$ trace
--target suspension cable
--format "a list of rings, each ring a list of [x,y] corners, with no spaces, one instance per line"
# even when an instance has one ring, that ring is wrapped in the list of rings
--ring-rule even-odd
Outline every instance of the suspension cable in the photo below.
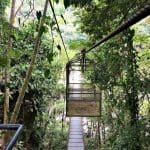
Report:
[[[101,40],[97,43],[85,51],[85,53],[88,53],[89,52],[101,44],[113,37],[119,33],[123,31],[139,21],[144,18],[148,16],[149,14],[150,16],[150,5],[147,5],[138,12],[130,18],[128,19],[121,25],[115,30]]]
[[[121,25],[115,30],[108,35],[106,36],[101,40],[95,44],[91,47],[86,50],[85,53],[85,54],[91,51],[95,48],[102,44],[103,43],[107,41],[111,38],[123,31],[139,21],[144,18],[150,15],[150,6],[149,4],[144,7],[134,15],[130,18],[128,19]],[[80,57],[80,53],[77,53],[74,58],[73,57],[72,61],[75,60],[75,57],[78,59]]]
[[[53,13],[54,18],[58,29],[59,35],[60,33],[60,38],[61,38],[64,49],[68,60],[69,62],[69,58],[66,47],[62,36],[58,22],[56,16],[53,6],[51,0],[49,0],[49,2],[51,9]]]

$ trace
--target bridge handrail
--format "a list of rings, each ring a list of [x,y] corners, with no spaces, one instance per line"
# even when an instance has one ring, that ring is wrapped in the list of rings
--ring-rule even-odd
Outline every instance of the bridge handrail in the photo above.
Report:
[[[7,143],[9,144],[6,144],[5,150],[11,150],[15,144],[19,136],[23,130],[23,125],[19,124],[0,124],[0,130],[16,130],[15,134],[13,136],[9,142]]]

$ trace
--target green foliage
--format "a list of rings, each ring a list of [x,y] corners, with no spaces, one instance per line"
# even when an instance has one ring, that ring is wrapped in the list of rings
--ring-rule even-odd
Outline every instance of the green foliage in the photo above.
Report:
[[[3,17],[5,10],[9,3],[9,0],[0,0],[0,18]]]
[[[51,53],[48,53],[47,56],[48,61],[50,64],[53,60],[53,55],[55,54]]]
[[[7,63],[7,58],[5,57],[1,57],[0,55],[0,66],[5,67],[5,66]]]
[[[146,59],[149,55],[146,57],[139,57],[144,53],[143,48],[148,54],[147,48],[147,41],[149,41],[149,35],[142,35],[138,33],[139,37],[136,35],[135,31],[129,29],[120,34],[94,50],[93,52],[87,56],[94,61],[96,65],[96,73],[86,74],[90,80],[96,84],[101,89],[103,94],[102,101],[102,107],[101,126],[108,131],[100,134],[101,137],[104,137],[101,141],[101,148],[108,149],[131,149],[133,150],[146,147],[148,148],[147,143],[144,142],[140,144],[137,144],[144,140],[142,139],[147,139],[145,128],[148,123],[148,118],[145,124],[141,124],[140,120],[138,119],[140,110],[139,103],[142,99],[139,99],[139,95],[143,95],[145,97],[149,92],[147,85],[149,81],[147,79],[148,71],[148,67],[146,72],[143,77],[139,74],[142,70],[142,61],[147,68],[149,63]],[[129,16],[129,14],[135,11],[136,7],[142,6],[143,2],[136,2],[134,6],[128,1],[121,2],[115,1],[95,1],[90,5],[84,8],[79,15],[81,20],[80,27],[81,31],[89,35],[90,43],[95,43],[95,41],[100,40],[104,36],[108,34],[115,29],[123,18]],[[87,144],[92,146],[93,143],[98,145],[98,141],[91,140],[92,136],[86,139],[92,142]],[[95,135],[94,138],[97,139],[99,135]],[[93,135],[96,132],[93,128]],[[141,133],[144,132],[145,136],[141,135]],[[137,50],[134,48],[139,48]],[[144,61],[141,60],[144,58]],[[142,44],[139,46],[137,45]]]
[[[47,31],[46,26],[41,26],[39,32],[39,34],[40,38],[43,34],[44,33],[48,32]]]
[[[95,150],[100,148],[105,149],[121,150],[122,149],[133,150],[149,148],[150,139],[149,134],[149,118],[150,114],[149,97],[150,88],[149,87],[149,72],[150,56],[149,45],[150,39],[147,33],[149,26],[144,24],[138,25],[133,30],[129,29],[113,38],[91,53],[86,56],[95,62],[95,66],[96,72],[86,72],[85,76],[100,88],[102,92],[102,114],[101,118],[89,118],[88,131],[85,135],[86,149]],[[24,143],[18,143],[17,149],[23,149],[24,146],[27,149],[54,149],[63,150],[67,149],[68,124],[64,117],[64,103],[63,96],[65,88],[62,82],[63,78],[62,70],[67,60],[59,39],[56,35],[57,31],[55,21],[49,16],[44,16],[44,25],[40,27],[42,12],[37,10],[36,14],[37,20],[29,21],[23,25],[17,28],[14,27],[13,33],[11,36],[13,49],[9,50],[8,56],[11,60],[10,75],[10,81],[9,85],[11,93],[10,100],[10,113],[11,113],[19,93],[18,92],[24,80],[34,46],[35,38],[39,29],[39,36],[42,37],[36,63],[27,89],[25,95],[22,110],[17,121],[25,125],[24,133],[22,139]],[[106,35],[118,26],[118,24],[134,13],[136,9],[147,3],[147,0],[135,0],[132,2],[129,0],[123,1],[119,0],[108,1],[104,0],[98,1],[85,0],[79,1],[64,0],[65,9],[67,8],[72,5],[76,7],[83,7],[83,9],[77,9],[76,15],[80,16],[80,20],[77,20],[80,25],[81,31],[87,34],[90,38],[80,37],[80,34],[74,39],[68,42],[69,52],[69,56],[73,57],[75,51],[91,45]],[[8,40],[9,25],[4,16],[4,11],[9,2],[2,0],[0,2],[0,31],[0,67],[5,67],[8,58],[4,55],[7,49]],[[64,9],[60,8],[60,18],[63,23],[67,24],[66,16],[61,15]],[[0,90],[0,103],[2,104],[4,94]],[[68,39],[73,35],[66,34]],[[53,37],[47,32],[51,31]],[[59,0],[54,0],[57,4]],[[139,30],[139,26],[142,26]]]
[[[0,26],[0,32],[1,30],[0,35],[1,38],[0,43],[0,67],[5,67],[6,63],[7,63],[7,59],[8,59],[5,53],[7,52],[5,51],[9,48],[7,48],[8,37],[9,29],[9,25],[7,21],[5,20],[4,16],[2,16],[4,18],[1,18],[1,16],[0,17],[0,21],[1,19]],[[0,16],[1,14],[2,15],[1,13]]]
[[[84,142],[85,142],[85,149],[88,150],[98,150],[97,144],[95,138],[86,138]]]
[[[26,143],[18,144],[18,149],[24,144],[24,146],[34,148],[39,148],[44,146],[48,147],[47,143],[44,143],[44,141],[48,142],[52,142],[51,144],[57,147],[61,147],[61,148],[65,147],[66,143],[65,144],[66,138],[66,131],[62,133],[61,128],[61,124],[60,120],[55,123],[53,117],[62,114],[64,108],[62,104],[57,104],[53,101],[58,100],[64,89],[64,87],[60,86],[58,83],[61,75],[62,65],[57,59],[57,54],[53,48],[51,38],[47,32],[49,29],[48,25],[50,24],[50,17],[45,17],[45,24],[41,27],[40,32],[40,36],[44,36],[41,41],[40,46],[37,57],[37,61],[35,65],[35,68],[30,79],[25,95],[23,105],[21,109],[22,110],[19,116],[18,121],[22,122],[25,126],[25,131],[24,129],[25,136],[21,139],[28,142]],[[34,22],[29,22],[23,26],[19,28],[14,28],[14,32],[11,38],[13,39],[13,49],[9,50],[9,57],[11,60],[11,66],[10,71],[11,69],[10,78],[11,101],[10,114],[13,109],[14,105],[19,93],[18,92],[23,83],[23,81],[26,75],[26,72],[29,66],[28,62],[29,63],[31,59],[31,55],[34,47],[35,37],[37,33],[38,28],[39,24],[39,20]],[[5,66],[7,58],[5,60],[5,50],[7,42],[6,40],[9,31],[7,27],[10,26],[1,26],[6,30],[3,30],[5,34],[3,36],[3,40],[1,40],[0,59],[0,65]],[[54,131],[58,131],[61,134],[56,134],[54,138],[52,134],[51,138],[62,139],[60,140],[46,141],[47,138],[49,129],[45,126],[51,125]],[[52,114],[47,115],[49,112],[46,110],[50,108],[48,107],[52,107]],[[60,128],[56,129],[56,123]],[[42,125],[38,125],[41,121]],[[41,131],[41,128],[43,124],[43,128]],[[40,19],[39,15],[37,19]],[[68,126],[65,126],[64,128],[64,129]],[[61,140],[63,143],[62,145]]]
[[[82,49],[80,48],[87,44],[88,43],[84,40],[74,40],[76,41],[71,41],[67,44],[69,45],[69,49],[76,50]]]
[[[58,116],[62,116],[63,108],[62,106],[63,102],[64,101],[58,101],[54,102],[52,101],[50,106],[48,107],[52,107],[48,110],[50,110],[51,114],[48,114],[50,113],[43,110],[42,114],[39,114],[36,119],[36,123],[33,130],[32,135],[29,140],[31,141],[33,145],[33,149],[41,149],[39,148],[46,149],[55,149],[55,148],[64,150],[66,149],[67,141],[67,131],[68,126],[65,122],[61,122],[61,120],[56,118],[60,117]],[[52,104],[53,102],[54,104],[54,105]]]

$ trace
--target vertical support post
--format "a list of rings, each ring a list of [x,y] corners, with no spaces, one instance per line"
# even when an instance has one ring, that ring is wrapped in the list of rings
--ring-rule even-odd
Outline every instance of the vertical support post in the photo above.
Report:
[[[81,51],[81,69],[84,74],[85,66],[85,49],[84,49],[82,50]]]
[[[68,101],[69,93],[68,95],[69,87],[69,83],[70,77],[69,79],[70,73],[70,68],[71,62],[69,61],[66,65],[66,115],[68,111]]]
[[[95,64],[93,64],[94,66],[93,65],[94,69],[94,96],[95,102],[97,100],[96,87],[95,82],[96,84],[96,73]]]

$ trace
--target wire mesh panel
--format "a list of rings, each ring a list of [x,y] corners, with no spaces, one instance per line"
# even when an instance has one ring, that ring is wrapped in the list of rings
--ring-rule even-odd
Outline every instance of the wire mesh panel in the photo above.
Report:
[[[100,91],[96,87],[86,80],[83,74],[83,67],[84,69],[84,73],[88,72],[89,71],[93,72],[94,70],[92,66],[91,68],[91,63],[88,62],[87,64],[87,61],[85,66],[84,66],[79,62],[75,62],[73,63],[69,62],[66,67],[66,76],[67,80],[66,81],[66,116],[79,116],[84,117],[93,116],[100,116]]]

